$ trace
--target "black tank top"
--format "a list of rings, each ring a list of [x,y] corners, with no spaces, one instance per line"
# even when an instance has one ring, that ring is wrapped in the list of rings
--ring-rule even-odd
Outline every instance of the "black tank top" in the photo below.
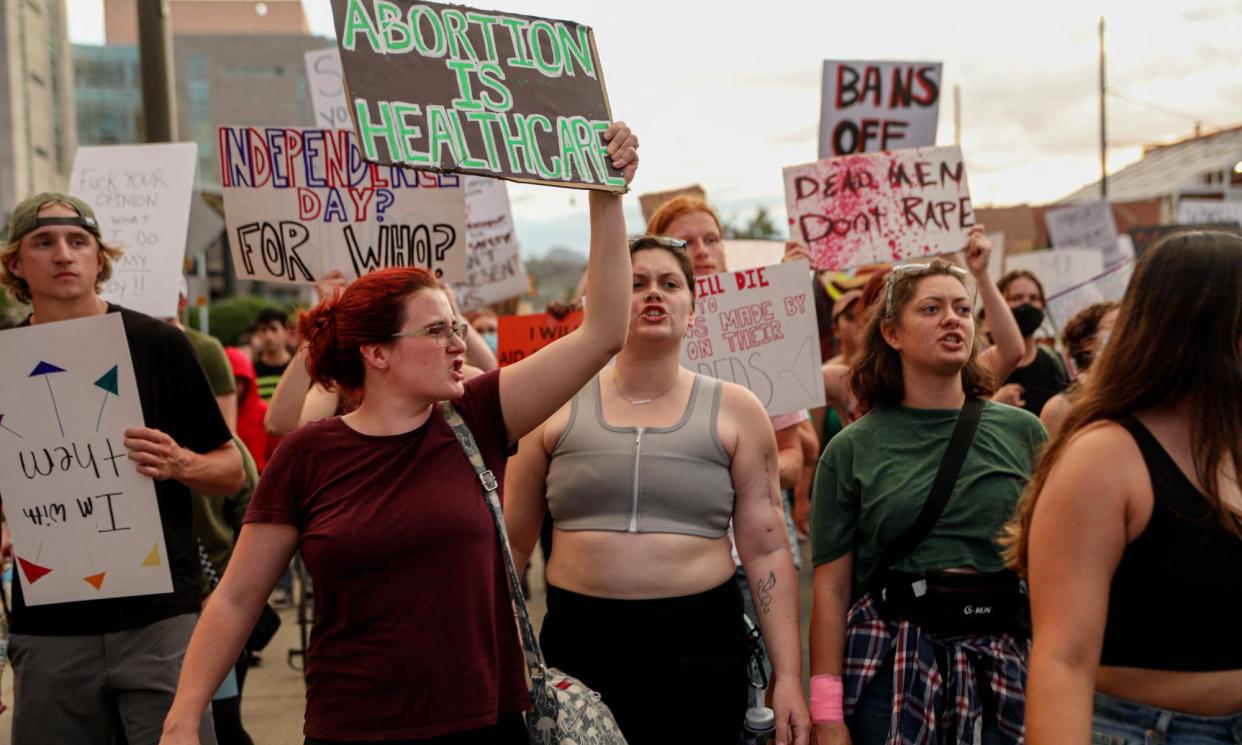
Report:
[[[1101,665],[1180,671],[1242,670],[1242,551],[1242,540],[1224,527],[1216,513],[1155,438],[1142,424],[1130,415],[1119,422],[1136,439],[1150,475],[1154,498],[1152,515],[1146,529],[1127,546],[1112,581]]]

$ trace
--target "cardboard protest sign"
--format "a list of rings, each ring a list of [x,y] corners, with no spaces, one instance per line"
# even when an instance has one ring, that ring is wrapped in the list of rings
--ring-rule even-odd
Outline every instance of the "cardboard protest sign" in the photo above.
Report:
[[[564,318],[559,320],[546,313],[517,316],[501,316],[498,320],[498,342],[497,359],[501,367],[517,362],[578,328],[582,324],[584,315],[582,309],[567,314]]]
[[[350,130],[220,127],[219,132],[221,179],[227,228],[237,278],[292,284],[312,284],[328,271],[338,268],[351,279],[383,267],[404,266],[425,268],[447,282],[465,280],[465,192],[460,175],[426,173],[398,167],[377,166],[364,161]]]
[[[1242,201],[1218,201],[1182,199],[1178,205],[1177,222],[1183,224],[1225,223],[1236,224],[1242,224]]]
[[[878,61],[824,61],[818,158],[824,159],[842,155],[935,146],[941,83],[942,63]]]
[[[1006,251],[1006,234],[1003,232],[988,232],[987,235],[992,244],[992,250],[989,256],[988,271],[994,281],[999,280],[1003,276],[1005,263]]]
[[[1105,269],[1103,256],[1099,251],[1088,248],[1073,249],[1041,250],[1012,255],[1006,259],[1006,271],[1012,271],[1024,269],[1033,273],[1040,281],[1044,288],[1045,299],[1079,284],[1088,281],[1102,273]]]
[[[316,126],[327,129],[348,128],[352,125],[347,103],[339,53],[336,47],[325,49],[306,52],[305,57],[307,83],[310,91]]]
[[[665,203],[677,197],[686,196],[704,200],[706,199],[705,191],[698,184],[682,188],[638,195],[644,222],[649,222],[656,211]]]
[[[478,177],[466,177],[466,228],[467,232],[466,277],[464,282],[454,284],[458,306],[463,310],[471,310],[529,293],[529,280],[519,255],[519,245],[516,239],[506,182]]]
[[[1111,204],[1105,199],[1086,204],[1069,206],[1046,211],[1043,216],[1053,248],[1094,248],[1103,252],[1105,266],[1111,266],[1125,259],[1118,250],[1117,238],[1118,232]]]
[[[959,251],[965,243],[968,229],[976,223],[960,148],[952,146],[939,148],[922,148],[835,158],[783,168],[787,210],[791,237],[809,247],[815,268],[838,270],[874,263],[888,262]]]
[[[139,474],[124,445],[124,430],[144,423],[121,314],[111,313],[87,318],[0,331],[0,359],[0,487],[4,511],[12,536],[18,573],[27,605],[36,605],[171,592],[173,588],[153,481]]]
[[[682,365],[701,374],[739,384],[754,392],[771,416],[825,405],[816,313],[806,261],[793,262],[702,277],[696,280],[696,319],[683,344]]]
[[[434,171],[453,171],[544,184],[624,192],[627,185],[608,157],[602,136],[612,119],[592,29],[573,22],[409,0],[331,0],[354,127],[367,160],[384,164],[401,164]]]
[[[732,271],[737,271],[768,266],[780,263],[785,253],[785,242],[772,240],[729,239],[723,242],[726,266]]]
[[[1130,258],[1083,282],[1074,285],[1049,296],[1046,302],[1046,314],[1058,330],[1063,330],[1065,326],[1077,313],[1093,304],[1106,301],[1121,301],[1133,272],[1135,260]]]
[[[197,146],[193,143],[158,144],[84,147],[78,149],[70,179],[70,193],[82,199],[94,209],[104,241],[119,246],[125,251],[119,262],[113,262],[113,275],[103,286],[102,296],[107,300],[158,318],[176,317],[178,298],[178,279],[182,274],[197,160]]]
[[[1168,236],[1176,233],[1188,231],[1211,230],[1228,232],[1242,235],[1242,225],[1226,223],[1211,223],[1207,224],[1173,225],[1157,225],[1135,226],[1128,231],[1134,246],[1136,257],[1140,257],[1149,249]]]

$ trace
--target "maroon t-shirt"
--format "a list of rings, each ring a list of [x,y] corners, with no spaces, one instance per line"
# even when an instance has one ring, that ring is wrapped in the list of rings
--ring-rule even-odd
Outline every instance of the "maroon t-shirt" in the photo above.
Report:
[[[314,582],[315,624],[307,652],[307,705],[304,733],[308,737],[337,740],[374,740],[423,738],[492,725],[500,715],[529,708],[524,664],[501,553],[478,479],[438,407],[421,428],[398,436],[368,436],[355,432],[338,417],[307,424],[286,436],[272,457],[252,498],[245,522],[279,522],[297,526],[301,553]],[[467,381],[464,397],[454,402],[473,433],[487,465],[502,484],[509,447],[499,399],[498,371]]]

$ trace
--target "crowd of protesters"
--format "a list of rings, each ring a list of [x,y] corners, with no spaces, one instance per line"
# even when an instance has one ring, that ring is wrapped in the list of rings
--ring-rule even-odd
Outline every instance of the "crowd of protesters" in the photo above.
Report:
[[[540,636],[546,660],[600,694],[629,743],[738,743],[751,704],[772,707],[778,743],[1242,743],[1242,238],[1213,230],[1175,233],[1144,253],[1120,302],[1091,305],[1045,339],[1046,298],[1040,278],[1028,272],[989,276],[990,241],[977,225],[958,255],[807,277],[819,314],[826,406],[772,419],[749,389],[695,373],[679,364],[683,338],[696,322],[696,278],[727,270],[720,219],[704,200],[681,196],[662,205],[639,236],[628,238],[619,194],[590,193],[590,259],[580,290],[591,301],[581,328],[507,368],[497,367],[495,312],[461,313],[452,292],[421,269],[383,269],[349,282],[336,273],[316,286],[317,304],[294,318],[272,308],[257,316],[248,345],[228,348],[172,319],[152,319],[98,297],[121,251],[103,240],[91,206],[66,194],[35,194],[14,209],[0,256],[3,289],[30,308],[23,327],[117,312],[126,330],[145,422],[125,433],[129,460],[155,484],[174,585],[171,594],[29,606],[14,581],[9,652],[15,672],[14,744],[251,743],[240,718],[246,670],[269,598],[286,595],[295,554],[314,585],[314,626],[307,654],[306,743],[527,743],[531,698],[503,552],[469,455],[477,454],[504,492],[504,524],[520,570],[545,532],[547,610]],[[809,690],[804,688],[798,590],[801,536],[813,564]],[[604,133],[612,163],[631,180],[638,165],[637,138],[620,122]],[[757,624],[771,675],[765,697],[750,698],[752,648],[744,615]],[[455,415],[472,431],[478,453],[463,452]],[[785,260],[808,258],[807,248],[790,243]]]

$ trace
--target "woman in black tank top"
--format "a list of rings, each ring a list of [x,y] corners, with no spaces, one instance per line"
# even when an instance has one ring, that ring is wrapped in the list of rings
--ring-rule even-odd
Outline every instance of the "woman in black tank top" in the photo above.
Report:
[[[1070,411],[1060,434],[1050,443],[1007,538],[1010,561],[1029,578],[1034,632],[1027,688],[1027,737],[1029,743],[1242,743],[1242,505],[1238,474],[1242,459],[1242,238],[1220,232],[1196,231],[1171,235],[1139,260],[1107,347],[1093,367],[1094,376]]]

